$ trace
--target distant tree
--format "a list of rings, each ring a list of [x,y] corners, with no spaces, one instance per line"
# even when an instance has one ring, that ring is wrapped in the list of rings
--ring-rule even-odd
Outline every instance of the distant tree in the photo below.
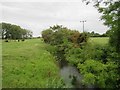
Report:
[[[96,33],[93,31],[90,33],[94,35]]]
[[[11,34],[10,36],[10,32],[11,24],[3,23],[2,23],[2,38],[6,38],[4,39],[10,38]]]
[[[32,32],[31,31],[26,29],[22,29],[20,26],[7,23],[1,23],[2,27],[1,31],[2,37],[2,39],[15,39],[13,40],[20,39],[31,38],[32,36]]]
[[[32,38],[32,36],[33,32],[29,30],[25,29],[24,29],[26,33],[26,35],[24,32],[23,37],[25,34],[26,37],[24,38]]]
[[[93,31],[92,32],[88,32],[85,34],[87,34],[91,37],[101,37],[101,35],[100,34]]]
[[[107,30],[106,33],[107,36],[111,36],[111,32],[113,32],[111,30]]]

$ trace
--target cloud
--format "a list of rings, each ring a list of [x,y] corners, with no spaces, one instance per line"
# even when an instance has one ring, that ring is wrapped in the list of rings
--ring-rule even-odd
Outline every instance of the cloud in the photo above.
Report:
[[[42,30],[43,30],[47,28],[52,25],[59,24],[67,27],[73,29],[77,29],[80,31],[82,31],[82,23],[80,23],[80,20],[87,20],[87,22],[85,24],[85,29],[86,31],[90,31],[94,30],[96,32],[102,33],[106,31],[107,29],[104,25],[103,27],[102,21],[99,21],[100,14],[98,12],[92,5],[85,5],[85,3],[79,2],[2,2],[2,21],[11,23],[20,25],[21,27],[32,30],[34,35],[35,36],[39,36]]]

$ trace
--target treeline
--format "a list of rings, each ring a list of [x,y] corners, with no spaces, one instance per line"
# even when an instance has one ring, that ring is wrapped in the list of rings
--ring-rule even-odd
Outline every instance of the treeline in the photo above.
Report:
[[[42,32],[42,36],[45,43],[50,44],[47,46],[47,50],[53,54],[56,58],[57,61],[60,62],[61,67],[68,63],[77,67],[77,68],[80,72],[80,73],[83,77],[82,81],[81,82],[83,87],[88,88],[86,87],[92,85],[93,87],[102,88],[118,88],[119,86],[118,80],[119,76],[118,67],[118,62],[120,57],[118,53],[114,50],[116,49],[114,48],[109,45],[99,45],[91,42],[87,42],[89,38],[88,34],[86,33],[81,33],[77,31],[69,29],[65,27],[57,25],[54,26],[47,29]],[[64,87],[64,84],[63,86],[60,87]]]
[[[93,31],[91,32],[87,32],[88,36],[93,37],[109,37],[110,36],[110,32],[112,31],[109,30],[104,33],[102,34],[97,33]]]
[[[0,32],[1,34],[1,38],[4,39],[10,39],[14,40],[23,39],[31,38],[32,36],[32,31],[25,29],[24,29],[17,25],[9,24],[11,23],[6,23],[2,22],[1,24],[0,22],[1,27],[2,27]]]

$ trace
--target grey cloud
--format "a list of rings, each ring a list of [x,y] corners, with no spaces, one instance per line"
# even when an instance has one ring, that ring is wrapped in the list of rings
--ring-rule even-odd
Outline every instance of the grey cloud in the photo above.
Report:
[[[8,22],[20,25],[21,27],[29,29],[33,31],[34,35],[34,36],[38,36],[41,32],[42,30],[47,28],[51,25],[58,24],[62,24],[63,26],[67,26],[68,28],[77,29],[80,31],[82,31],[82,23],[78,22],[81,20],[87,20],[86,24],[85,25],[85,29],[88,31],[94,30],[95,31],[101,33],[105,32],[108,29],[104,26],[103,26],[101,21],[99,21],[100,14],[98,12],[92,5],[85,5],[84,3],[80,2],[2,2],[2,14],[3,16],[2,21]]]

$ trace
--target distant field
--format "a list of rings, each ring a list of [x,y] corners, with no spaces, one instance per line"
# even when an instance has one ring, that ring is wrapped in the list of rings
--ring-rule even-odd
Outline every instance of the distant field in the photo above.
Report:
[[[109,39],[109,37],[91,37],[89,41],[91,42],[95,42],[94,43],[103,45],[108,43]]]
[[[38,88],[44,88],[48,84],[48,80],[51,79],[53,80],[54,79],[57,77],[58,77],[59,69],[57,65],[55,64],[55,60],[51,54],[47,51],[45,49],[45,44],[39,39],[31,39],[23,42],[17,42],[13,41],[9,42],[4,42],[3,40],[2,47],[2,59],[3,65],[2,69],[3,69],[2,73],[3,79],[2,83],[3,87],[8,88],[12,87],[15,88],[21,87]]]

